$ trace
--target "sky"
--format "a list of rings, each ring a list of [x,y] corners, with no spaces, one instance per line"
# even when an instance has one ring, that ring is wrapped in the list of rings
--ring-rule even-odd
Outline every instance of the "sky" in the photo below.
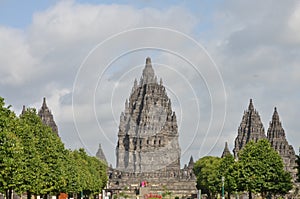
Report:
[[[300,135],[299,131],[300,105],[300,2],[295,0],[279,1],[268,0],[264,1],[205,0],[195,1],[162,1],[146,0],[100,1],[66,0],[32,1],[0,0],[0,94],[18,115],[23,105],[40,109],[43,97],[47,97],[47,103],[53,114],[59,129],[59,134],[66,147],[72,149],[84,148],[94,156],[100,143],[110,165],[115,165],[115,152],[120,114],[124,109],[125,100],[129,98],[134,79],[140,80],[146,57],[150,56],[157,77],[162,79],[177,116],[182,157],[182,164],[187,163],[191,155],[196,159],[208,155],[221,156],[226,140],[231,150],[244,112],[252,98],[256,109],[259,113],[266,133],[276,105],[288,141],[298,154]]]

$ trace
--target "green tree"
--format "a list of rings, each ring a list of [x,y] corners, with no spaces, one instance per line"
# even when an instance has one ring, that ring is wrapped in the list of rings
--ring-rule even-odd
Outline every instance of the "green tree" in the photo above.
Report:
[[[66,177],[66,185],[62,191],[69,194],[70,196],[72,195],[73,197],[71,198],[75,198],[75,195],[81,191],[80,183],[80,179],[79,177],[80,173],[78,164],[74,156],[74,152],[70,150],[67,150],[66,152],[65,167],[64,166]]]
[[[103,188],[105,187],[107,179],[106,172],[106,165],[95,157],[91,157],[86,154],[85,150],[81,148],[81,149],[73,151],[73,156],[76,163],[77,168],[76,169],[78,172],[78,182],[77,187],[79,192],[83,192],[87,193],[92,194],[100,193]]]
[[[10,107],[5,107],[4,99],[0,97],[0,192],[6,193],[6,198],[10,199],[13,190],[20,194],[26,192],[29,199],[32,194],[37,195],[58,194],[61,192],[72,193],[76,193],[84,191],[91,194],[100,193],[106,184],[107,180],[106,171],[106,165],[95,157],[88,156],[83,149],[73,151],[65,149],[64,145],[58,136],[53,132],[51,128],[43,124],[35,109],[29,108],[18,117],[10,109]]]
[[[29,198],[31,193],[36,194],[43,195],[52,193],[53,194],[58,194],[66,185],[66,176],[63,162],[66,158],[66,152],[63,144],[59,138],[53,133],[51,128],[43,124],[40,118],[36,113],[35,109],[28,108],[20,117],[21,130],[18,133],[22,140],[25,147],[24,152],[25,150],[24,160],[26,172],[27,175],[24,176],[24,180],[23,187],[28,193]]]
[[[217,157],[207,156],[202,158],[195,162],[194,168],[194,172],[197,178],[197,189],[201,189],[202,193],[207,194],[209,198],[214,198],[217,193],[220,192],[221,188],[221,180],[218,169],[219,169],[221,161],[221,159]]]
[[[284,194],[288,192],[292,187],[291,176],[288,172],[284,171],[284,168],[282,160],[278,153],[272,148],[269,142],[265,139],[260,139],[257,143],[251,142],[248,143],[243,150],[241,150],[239,154],[238,169],[238,189],[241,191],[249,191],[249,199],[252,199],[252,193],[261,193],[261,195],[264,199],[268,194]]]
[[[14,113],[14,112],[10,110],[10,106],[5,107],[4,99],[0,97],[0,191],[6,193],[6,198],[11,198],[11,194],[13,190],[15,190],[20,186],[20,182],[22,178],[22,170],[23,166],[22,165],[23,147],[19,138],[15,134],[18,128],[18,119]]]
[[[229,198],[232,193],[237,191],[237,169],[237,165],[235,161],[233,156],[230,154],[229,154],[222,158],[218,169],[219,171],[219,178],[224,177],[224,188],[228,195],[228,199]]]
[[[35,119],[30,116],[35,113],[34,110],[28,109],[24,114],[20,116],[19,123],[19,130],[15,133],[21,140],[23,147],[24,152],[22,160],[23,162],[23,174],[22,183],[19,188],[21,192],[27,192],[28,198],[31,198],[32,193],[38,194],[42,189],[42,185],[44,182],[43,176],[45,173],[45,169],[46,165],[42,161],[41,154],[37,147],[39,142],[39,138],[35,136],[36,127],[33,121],[31,121]]]

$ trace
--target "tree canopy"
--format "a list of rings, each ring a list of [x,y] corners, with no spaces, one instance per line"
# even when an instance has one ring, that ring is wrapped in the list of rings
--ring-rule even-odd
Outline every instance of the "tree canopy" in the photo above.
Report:
[[[262,139],[255,143],[254,142],[250,142],[240,151],[238,161],[234,160],[233,156],[229,155],[222,158],[208,156],[200,159],[195,163],[194,170],[195,174],[197,177],[197,188],[201,189],[202,193],[207,193],[209,198],[214,197],[216,193],[221,193],[221,178],[224,177],[224,187],[228,195],[235,192],[242,192],[247,191],[249,194],[249,198],[251,199],[253,193],[260,193],[263,198],[273,195],[283,195],[289,192],[292,188],[292,182],[290,173],[284,170],[283,162],[279,154],[274,150],[266,139]]]
[[[260,193],[264,197],[268,194],[286,194],[292,187],[291,174],[284,170],[283,162],[280,156],[271,146],[267,139],[260,139],[257,143],[251,142],[247,144],[243,150],[239,153],[238,170],[238,187],[241,191],[245,190],[249,192],[249,198],[251,198],[251,193]]]
[[[237,184],[236,180],[237,172],[237,165],[235,161],[233,156],[230,154],[229,154],[222,158],[218,169],[219,173],[219,178],[225,177],[224,178],[224,188],[225,190],[228,194],[228,198],[233,193],[237,191]]]
[[[51,128],[43,124],[35,109],[29,108],[18,117],[10,110],[10,106],[5,107],[4,99],[0,97],[0,192],[7,194],[7,198],[11,198],[9,194],[11,194],[12,190],[20,194],[26,192],[29,199],[31,194],[38,195],[66,193],[78,193],[84,191],[91,193],[100,193],[102,189],[105,185],[107,180],[106,173],[106,165],[96,158],[90,156],[82,149],[73,151],[65,149],[64,145],[58,136],[53,132]]]
[[[218,169],[220,165],[221,161],[221,159],[217,157],[207,156],[202,158],[195,162],[194,167],[194,172],[197,178],[197,188],[202,190],[202,193],[207,194],[209,198],[214,198],[217,193],[221,190],[221,181]]]
[[[10,107],[5,107],[4,99],[0,97],[0,192],[9,194],[8,193],[9,190],[17,189],[23,176],[22,175],[22,165],[23,147],[21,143],[21,139],[14,134],[18,129],[18,120],[16,116],[10,109]]]

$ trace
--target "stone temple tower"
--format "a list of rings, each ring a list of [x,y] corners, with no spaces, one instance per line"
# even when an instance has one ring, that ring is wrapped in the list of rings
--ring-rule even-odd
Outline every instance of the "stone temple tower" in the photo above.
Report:
[[[149,172],[163,169],[168,170],[180,170],[180,158],[181,150],[178,141],[178,130],[175,112],[172,111],[171,103],[161,79],[159,84],[149,57],[146,60],[146,64],[139,82],[135,81],[128,101],[125,102],[125,111],[121,113],[118,137],[118,141],[116,149],[116,157],[117,161],[116,165],[116,169],[123,171],[136,173]]]
[[[260,118],[259,114],[254,108],[253,103],[251,98],[249,103],[248,110],[245,111],[243,116],[242,121],[238,129],[238,134],[235,140],[235,146],[233,151],[235,156],[233,157],[238,158],[238,153],[248,142],[252,141],[256,142],[260,139],[266,139],[266,138],[263,125]]]
[[[294,180],[296,179],[297,170],[296,169],[297,164],[296,163],[296,159],[295,152],[291,144],[290,146],[286,138],[285,132],[280,121],[278,113],[276,107],[275,107],[271,122],[270,121],[269,127],[267,133],[267,137],[272,146],[280,155],[282,157],[285,168],[285,170],[290,172]]]
[[[225,147],[221,156],[221,158],[223,158],[229,155],[231,155],[232,157],[232,155],[228,147],[228,143],[226,141],[225,143]]]
[[[55,122],[52,114],[46,103],[46,99],[44,96],[42,106],[39,111],[38,114],[44,124],[52,128],[53,132],[59,136],[58,131],[58,130],[57,126]]]
[[[97,158],[102,161],[106,164],[108,164],[104,153],[102,149],[101,143],[100,145],[99,143],[99,147],[97,152],[96,155]]]

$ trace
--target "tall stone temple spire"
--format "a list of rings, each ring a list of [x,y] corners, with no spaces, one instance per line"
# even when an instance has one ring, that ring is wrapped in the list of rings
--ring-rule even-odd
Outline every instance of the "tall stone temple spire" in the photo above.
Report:
[[[273,148],[279,153],[283,160],[285,168],[285,170],[290,172],[291,173],[294,180],[296,179],[297,170],[295,169],[296,167],[296,159],[295,152],[291,144],[290,146],[286,138],[285,132],[280,121],[278,112],[277,111],[276,107],[275,107],[271,122],[269,123],[269,127],[267,133],[267,137]]]
[[[180,156],[181,150],[178,141],[178,130],[176,116],[171,107],[171,102],[162,83],[158,84],[149,56],[146,60],[146,64],[143,70],[139,85],[135,79],[129,99],[125,103],[125,109],[120,116],[120,121],[116,151],[117,161],[116,165],[117,169],[130,172],[144,172],[153,171],[161,169],[180,169]]]
[[[141,80],[143,84],[155,83],[155,76],[154,69],[152,67],[151,59],[152,58],[148,57],[146,59],[146,64],[142,74]]]
[[[53,132],[59,136],[58,133],[58,129],[53,117],[53,116],[46,103],[46,99],[44,96],[43,101],[43,103],[41,108],[40,109],[38,113],[39,117],[41,118],[43,123],[48,126],[52,128]]]
[[[193,156],[191,156],[187,167],[190,169],[193,169],[194,165],[194,163]]]
[[[97,152],[96,155],[97,158],[107,164],[107,161],[104,153],[102,149],[101,144],[99,144],[99,147]]]
[[[221,158],[222,158],[228,155],[232,155],[230,152],[230,151],[228,147],[228,143],[226,141],[225,143],[225,147],[222,154]]]
[[[238,129],[238,134],[235,140],[235,146],[233,151],[234,153],[234,157],[238,159],[238,153],[248,142],[253,141],[257,141],[260,139],[266,138],[263,125],[260,118],[259,114],[255,109],[251,98],[249,103],[248,110],[245,111],[243,117],[242,116],[242,121]]]

